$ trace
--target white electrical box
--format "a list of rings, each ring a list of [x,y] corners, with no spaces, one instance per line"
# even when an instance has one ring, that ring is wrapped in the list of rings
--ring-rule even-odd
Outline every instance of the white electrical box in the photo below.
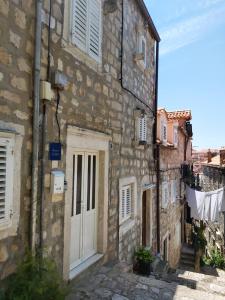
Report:
[[[52,170],[51,173],[51,194],[62,194],[64,191],[64,180],[65,176],[63,171],[59,170]]]
[[[40,97],[42,100],[46,100],[50,101],[52,100],[54,96],[53,92],[51,88],[51,83],[46,81],[41,81],[40,90]]]

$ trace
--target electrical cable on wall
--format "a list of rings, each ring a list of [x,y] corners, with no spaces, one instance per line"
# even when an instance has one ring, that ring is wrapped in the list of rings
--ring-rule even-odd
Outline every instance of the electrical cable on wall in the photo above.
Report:
[[[60,100],[60,92],[58,88],[57,89],[57,100],[56,109],[55,116],[58,128],[58,141],[60,144],[61,140],[61,133],[59,121],[58,116],[58,111]]]

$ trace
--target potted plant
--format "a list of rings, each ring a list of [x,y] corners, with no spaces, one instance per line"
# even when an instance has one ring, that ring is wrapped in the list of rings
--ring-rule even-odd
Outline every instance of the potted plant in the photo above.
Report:
[[[135,250],[134,256],[135,260],[134,269],[136,271],[140,274],[145,275],[150,275],[151,271],[152,271],[151,264],[154,260],[154,256],[152,254],[150,249],[142,247],[140,247],[136,252]]]

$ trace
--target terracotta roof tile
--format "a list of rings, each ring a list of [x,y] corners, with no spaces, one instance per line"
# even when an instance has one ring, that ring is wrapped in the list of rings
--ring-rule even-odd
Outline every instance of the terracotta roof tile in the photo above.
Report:
[[[167,112],[168,119],[180,119],[191,120],[192,118],[191,111],[189,110],[182,110],[184,111],[179,111]]]

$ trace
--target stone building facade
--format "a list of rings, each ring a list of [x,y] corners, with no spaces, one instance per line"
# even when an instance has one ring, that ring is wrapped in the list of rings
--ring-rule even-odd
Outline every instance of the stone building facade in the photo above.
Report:
[[[185,188],[182,176],[181,168],[184,163],[189,164],[191,163],[192,133],[187,131],[187,126],[192,117],[190,111],[184,111],[168,112],[164,109],[158,109],[158,117],[157,122],[158,126],[157,131],[157,139],[160,149],[160,233],[161,241],[160,245],[163,258],[168,261],[171,267],[176,267],[179,262],[182,242],[184,242],[185,223],[184,204],[184,198]]]
[[[206,192],[216,190],[225,187],[225,166],[224,155],[225,153],[224,149],[221,149],[218,155],[213,156],[210,150],[208,153],[208,159],[202,163],[202,170],[204,171],[200,175],[200,180],[199,184],[202,191]],[[224,234],[225,232],[224,228],[225,224],[224,213],[221,212],[219,216],[218,222],[204,222],[206,227],[205,232],[205,236],[207,241],[206,252],[206,256],[209,256],[213,250],[215,250],[223,254],[225,249],[224,246]]]
[[[0,224],[0,277],[4,278],[15,270],[17,262],[23,257],[25,250],[32,242],[42,247],[50,256],[54,257],[65,279],[71,278],[90,265],[98,260],[131,260],[134,248],[143,243],[156,249],[156,226],[155,217],[156,193],[155,189],[156,179],[153,153],[154,135],[156,50],[159,37],[149,14],[142,0],[104,1],[97,0],[67,1],[0,0],[1,41],[0,50],[0,141],[7,151],[7,168],[11,166],[12,176],[4,179],[12,191],[8,198],[11,206],[9,213]],[[35,36],[35,19],[38,1],[41,6],[41,43],[40,84],[42,92],[40,98],[40,109],[36,126],[39,130],[38,182],[38,195],[36,199],[31,197],[36,182],[32,176],[33,141],[35,132],[32,126],[34,115],[34,76],[39,70],[34,70]],[[61,145],[61,159],[50,161],[50,142],[52,147]],[[65,191],[61,194],[63,175],[65,173]]]

